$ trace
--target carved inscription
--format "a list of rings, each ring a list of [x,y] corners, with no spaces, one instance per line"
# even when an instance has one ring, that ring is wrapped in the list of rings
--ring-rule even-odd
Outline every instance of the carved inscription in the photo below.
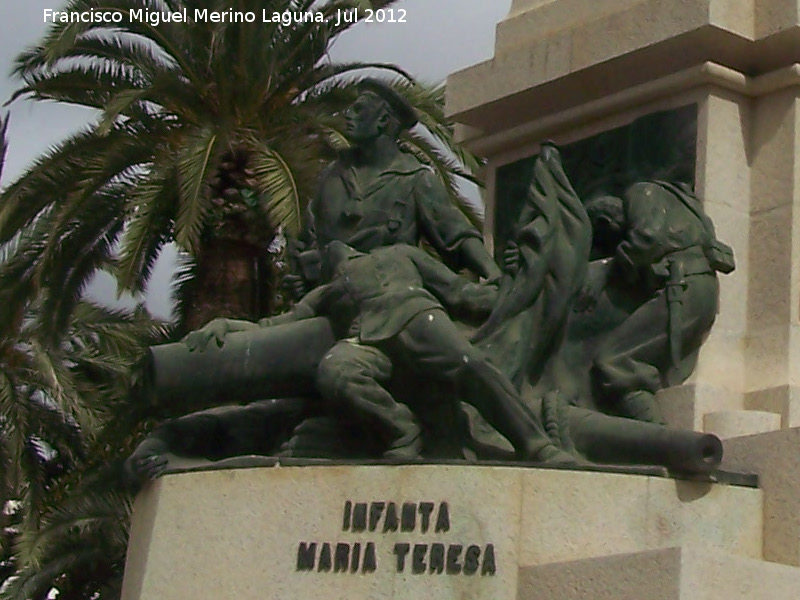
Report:
[[[345,501],[342,513],[342,531],[357,534],[427,534],[431,539],[400,541],[393,544],[391,555],[380,560],[376,542],[367,539],[353,542],[336,541],[332,542],[302,541],[298,544],[296,567],[299,572],[370,574],[376,572],[384,562],[398,573],[441,575],[494,576],[497,571],[495,549],[493,543],[447,543],[433,538],[451,530],[450,509],[448,502],[387,502],[383,501],[361,502]]]

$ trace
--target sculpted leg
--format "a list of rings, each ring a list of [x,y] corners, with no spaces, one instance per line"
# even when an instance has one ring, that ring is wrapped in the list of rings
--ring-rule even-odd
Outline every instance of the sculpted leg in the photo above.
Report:
[[[141,481],[154,478],[168,468],[168,454],[216,460],[243,455],[274,455],[298,424],[319,405],[318,401],[298,399],[262,400],[243,406],[224,406],[194,413],[175,419],[168,420],[151,432],[126,461],[126,469],[133,479]]]
[[[663,424],[663,417],[655,401],[655,393],[666,385],[674,385],[684,380],[693,370],[699,348],[716,315],[717,281],[712,275],[696,275],[686,278],[688,285],[682,296],[683,310],[680,329],[680,360],[678,365],[672,365],[670,346],[670,317],[666,295],[662,290],[641,306],[618,327],[608,334],[606,343],[600,348],[595,358],[592,373],[595,385],[607,407],[614,414],[643,421]]]
[[[668,318],[666,296],[660,293],[643,305],[608,336],[608,340],[600,349],[595,357],[592,374],[596,388],[599,392],[603,403],[613,414],[642,421],[663,424],[663,417],[655,402],[655,392],[662,387],[661,372],[667,365],[669,358]]]
[[[317,386],[323,398],[336,407],[345,407],[347,413],[356,416],[378,430],[386,438],[388,447],[384,456],[394,458],[412,458],[418,456],[422,446],[421,431],[411,410],[406,406],[396,401],[390,392],[384,387],[391,375],[392,363],[386,355],[376,348],[351,341],[340,341],[321,359],[317,372]]]
[[[397,337],[387,341],[388,353],[393,356],[398,354],[422,376],[452,382],[460,399],[476,407],[486,421],[494,427],[511,442],[520,458],[537,461],[574,463],[574,459],[554,446],[535,417],[526,409],[512,383],[497,369],[487,362],[483,353],[471,345],[442,310],[430,310],[416,316]]]

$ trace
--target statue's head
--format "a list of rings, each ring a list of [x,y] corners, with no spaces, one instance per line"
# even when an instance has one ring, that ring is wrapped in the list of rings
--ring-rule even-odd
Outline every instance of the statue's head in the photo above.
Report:
[[[591,222],[593,231],[593,244],[595,248],[612,254],[618,244],[622,241],[626,225],[626,217],[622,198],[612,195],[598,195],[589,199],[585,204],[585,208]]]
[[[394,139],[404,130],[409,129],[417,123],[417,118],[413,108],[407,101],[388,85],[376,79],[366,79],[358,85],[359,95],[352,105],[345,112],[346,134],[353,144],[363,143],[377,138],[381,136],[388,136]]]

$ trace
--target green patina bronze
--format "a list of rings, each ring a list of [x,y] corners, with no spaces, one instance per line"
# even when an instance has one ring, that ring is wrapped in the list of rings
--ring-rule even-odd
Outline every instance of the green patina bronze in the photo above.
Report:
[[[485,278],[497,279],[501,272],[484,247],[480,234],[452,204],[442,183],[430,169],[398,146],[398,134],[417,123],[413,110],[393,89],[370,79],[362,87],[362,94],[345,113],[346,127],[352,146],[322,174],[316,196],[309,205],[295,259],[298,266],[301,292],[305,292],[319,282],[319,253],[331,241],[341,241],[362,252],[399,243],[417,245],[422,239],[430,244],[449,265],[456,269],[466,268]]]
[[[670,160],[673,174],[687,173],[694,157],[668,149],[647,154],[643,164],[623,170],[620,156],[610,157],[613,174],[591,165],[585,174],[567,174],[558,148],[546,143],[537,157],[514,169],[528,180],[523,193],[503,182],[497,187],[514,195],[512,215],[499,220],[502,271],[487,253],[476,230],[450,204],[442,186],[427,167],[398,148],[398,133],[416,123],[412,109],[389,88],[371,81],[345,116],[353,147],[324,173],[295,256],[299,271],[291,282],[305,296],[289,313],[257,322],[216,320],[177,343],[151,348],[140,391],[159,403],[196,402],[195,406],[250,402],[194,413],[161,425],[135,452],[128,464],[138,477],[154,477],[166,467],[166,452],[216,459],[245,454],[348,459],[510,459],[578,467],[587,460],[623,464],[658,464],[683,472],[706,473],[720,463],[721,446],[715,437],[664,428],[653,397],[658,388],[684,381],[694,367],[698,350],[715,317],[718,292],[716,272],[733,270],[731,249],[720,243],[684,175],[665,181],[651,176],[670,174]],[[586,141],[566,164],[574,171],[593,146]],[[464,267],[485,279],[477,284],[453,272]],[[692,112],[659,117],[684,122]],[[440,258],[417,246],[424,239]]]

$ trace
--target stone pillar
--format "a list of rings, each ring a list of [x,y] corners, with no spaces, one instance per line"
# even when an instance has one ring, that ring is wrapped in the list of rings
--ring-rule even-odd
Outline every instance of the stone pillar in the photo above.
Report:
[[[696,188],[706,211],[715,224],[718,236],[733,247],[737,264],[736,272],[728,276],[720,276],[719,314],[712,330],[702,348],[694,375],[682,386],[662,391],[660,398],[665,412],[675,426],[703,430],[705,415],[743,409],[745,382],[745,361],[743,340],[746,335],[748,282],[750,178],[747,142],[750,117],[750,100],[745,95],[717,86],[708,89],[699,105],[697,147]],[[709,73],[719,77],[733,74],[710,66]]]
[[[785,72],[790,86],[757,98],[753,104],[752,174],[750,277],[748,296],[748,333],[745,343],[747,360],[746,383],[748,407],[776,412],[782,415],[784,428],[800,426],[800,398],[797,393],[800,380],[800,350],[798,332],[800,303],[800,175],[797,150],[800,119],[798,100],[800,79]]]

